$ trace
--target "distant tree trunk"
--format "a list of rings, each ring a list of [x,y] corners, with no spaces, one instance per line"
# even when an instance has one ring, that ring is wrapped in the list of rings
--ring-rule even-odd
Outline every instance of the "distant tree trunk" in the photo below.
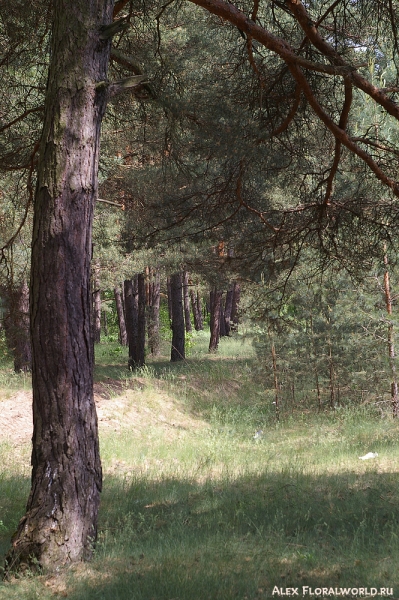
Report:
[[[32,359],[30,335],[29,300],[29,289],[27,283],[23,282],[17,289],[9,292],[9,312],[5,321],[5,329],[8,347],[11,351],[14,358],[14,368],[15,372],[29,372],[32,368]]]
[[[185,329],[183,309],[182,290],[182,273],[175,273],[170,277],[171,298],[173,319],[172,322],[172,338],[171,361],[177,361],[185,359]]]
[[[119,328],[119,337],[121,345],[127,346],[128,342],[124,312],[123,305],[123,300],[121,291],[119,287],[115,287],[114,292]]]
[[[126,326],[129,348],[129,355],[128,364],[129,368],[134,369],[144,365],[145,343],[145,285],[144,274],[134,276],[132,280],[126,280],[124,285],[125,293]]]
[[[184,306],[185,328],[186,332],[188,333],[192,331],[192,328],[190,314],[190,310],[189,287],[189,276],[187,271],[183,271],[183,298]]]
[[[232,307],[230,321],[231,319],[231,328],[237,331],[239,322],[239,317],[238,315],[241,291],[240,286],[236,281],[233,285],[233,290]]]
[[[271,352],[272,356],[273,374],[275,394],[275,402],[274,400],[276,417],[277,421],[281,420],[280,419],[279,393],[278,375],[277,368],[277,361],[275,347],[274,342],[271,337]]]
[[[98,39],[101,27],[112,22],[113,4],[111,0],[77,0],[73,2],[54,2],[50,62],[44,109],[44,122],[38,159],[37,180],[34,207],[30,301],[32,352],[33,421],[31,490],[25,513],[13,537],[11,549],[6,558],[6,568],[14,570],[23,563],[33,568],[38,565],[50,569],[90,558],[97,534],[97,518],[102,480],[96,413],[93,395],[93,352],[91,328],[91,280],[92,222],[94,204],[97,194],[97,174],[101,121],[106,107],[106,86],[99,89],[97,83],[107,81],[110,41]]]
[[[107,313],[104,309],[102,312],[103,326],[104,335],[107,336],[108,336],[108,326]]]
[[[148,343],[150,351],[153,356],[158,356],[160,353],[160,342],[159,321],[160,299],[160,275],[159,270],[152,271],[150,270],[149,296],[148,319]]]
[[[335,375],[333,355],[332,347],[331,334],[331,321],[332,320],[328,319],[328,356],[329,376],[330,398],[330,408],[335,410]]]
[[[226,335],[225,315],[224,311],[223,294],[222,295],[220,303],[220,321],[219,319],[220,325],[219,324],[220,329],[220,337],[225,337]]]
[[[202,318],[201,310],[198,305],[197,297],[194,290],[192,289],[191,288],[190,293],[191,305],[193,314],[194,322],[194,327],[196,331],[199,331],[203,329]]]
[[[394,417],[399,417],[399,405],[398,386],[396,370],[396,363],[394,341],[394,328],[392,320],[388,321],[388,353],[391,376],[391,399],[392,413]],[[387,312],[389,319],[392,317],[392,300],[388,267],[388,258],[385,252],[384,259],[385,270],[384,277],[384,290]]]
[[[171,279],[169,276],[167,279],[167,290],[168,310],[169,318],[171,329],[172,327],[173,317],[172,294],[171,283]]]
[[[98,263],[95,263],[93,271],[94,289],[93,293],[94,317],[94,343],[100,343],[101,335],[101,304],[100,271],[100,267]]]
[[[216,352],[218,347],[220,336],[220,308],[222,296],[222,291],[219,291],[215,288],[210,295],[210,335],[209,352]]]
[[[225,329],[225,335],[229,337],[231,330],[231,318],[233,302],[233,290],[232,288],[227,291],[226,298],[224,313]]]
[[[199,320],[199,329],[202,330],[204,329],[204,318],[202,305],[202,301],[201,296],[199,291],[197,291],[197,304]]]
[[[136,366],[139,367],[144,366],[145,362],[145,345],[146,323],[145,306],[146,308],[146,300],[145,277],[143,273],[139,273],[137,277],[138,281],[138,320],[137,343],[137,362]]]

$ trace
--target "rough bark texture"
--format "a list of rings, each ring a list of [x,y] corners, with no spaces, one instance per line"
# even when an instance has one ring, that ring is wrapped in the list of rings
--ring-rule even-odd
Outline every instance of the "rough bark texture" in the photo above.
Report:
[[[187,271],[184,271],[183,276],[183,298],[184,306],[185,328],[186,332],[188,333],[192,331],[191,319],[190,314],[190,310],[189,287],[189,276]]]
[[[399,398],[397,377],[396,368],[396,362],[394,338],[394,327],[393,322],[389,319],[388,326],[388,352],[391,375],[391,399],[392,413],[394,417],[399,417]],[[390,281],[388,266],[388,258],[385,253],[384,258],[385,271],[384,276],[384,292],[388,318],[392,318],[392,299]]]
[[[97,420],[93,395],[93,350],[91,336],[91,312],[90,263],[92,247],[92,225],[93,207],[97,192],[97,172],[101,121],[106,105],[105,90],[96,91],[96,83],[106,80],[109,55],[109,41],[99,40],[100,27],[111,22],[113,1],[109,0],[55,0],[50,66],[45,105],[45,119],[41,143],[34,211],[31,281],[31,327],[33,362],[33,414],[32,485],[25,515],[20,522],[7,557],[7,569],[14,569],[23,562],[53,568],[90,557],[97,532],[97,518],[101,487],[101,466],[99,454]]]
[[[209,352],[216,352],[218,347],[220,336],[220,309],[222,296],[222,292],[216,289],[211,292],[210,297],[210,335]]]
[[[123,300],[121,291],[119,287],[114,287],[114,293],[118,318],[120,341],[121,345],[127,346],[127,335],[125,318],[123,306]]]
[[[149,275],[148,306],[148,344],[150,351],[153,356],[158,356],[160,353],[160,340],[159,321],[160,299],[160,275],[158,270],[154,271],[150,270]]]
[[[27,283],[24,282],[15,289],[8,292],[9,311],[5,321],[5,330],[7,338],[7,344],[13,355],[14,359],[14,368],[15,372],[27,372],[31,371],[32,365],[32,357],[29,324],[30,324],[29,313],[29,289]]]
[[[170,278],[171,296],[172,312],[173,316],[172,325],[172,338],[171,361],[177,361],[185,359],[185,327],[183,310],[182,289],[182,273],[175,273]]]

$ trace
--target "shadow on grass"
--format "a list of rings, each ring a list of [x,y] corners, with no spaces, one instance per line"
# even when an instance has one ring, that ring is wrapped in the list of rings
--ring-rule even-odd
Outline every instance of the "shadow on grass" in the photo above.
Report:
[[[73,600],[149,600],[153,599],[206,600],[252,599],[272,597],[273,587],[393,587],[399,594],[399,498],[396,473],[378,473],[370,471],[361,475],[349,472],[334,476],[313,476],[295,473],[269,473],[224,482],[169,479],[154,482],[142,477],[133,478],[110,476],[105,478],[100,517],[99,538],[94,559],[89,568],[80,566],[78,578],[71,570],[67,596]],[[9,526],[8,519],[15,520],[15,510],[6,510],[2,515],[4,525]],[[27,481],[5,482],[15,490],[27,487]],[[1,551],[5,552],[3,535]],[[18,493],[17,504],[23,499]]]
[[[309,585],[315,587],[346,586],[367,587],[394,586],[398,581],[399,566],[398,543],[399,508],[397,502],[396,475],[371,473],[360,476],[351,472],[332,477],[314,477],[302,475],[268,474],[218,484],[206,481],[202,484],[171,479],[155,483],[137,479],[130,483],[111,478],[106,481],[102,507],[100,542],[94,567],[101,570],[100,581],[84,583],[69,596],[78,600],[85,598],[129,598],[133,599],[176,598],[189,600],[268,597],[275,585],[280,587]]]

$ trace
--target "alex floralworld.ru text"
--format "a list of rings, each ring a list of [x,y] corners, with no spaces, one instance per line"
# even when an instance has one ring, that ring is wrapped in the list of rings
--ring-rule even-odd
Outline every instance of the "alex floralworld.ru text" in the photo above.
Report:
[[[272,592],[273,596],[298,596],[332,597],[336,596],[365,597],[374,597],[376,596],[389,597],[393,596],[393,588],[388,587],[374,588],[375,587],[367,588],[323,588],[312,588],[308,586],[287,588],[283,588],[275,586]]]

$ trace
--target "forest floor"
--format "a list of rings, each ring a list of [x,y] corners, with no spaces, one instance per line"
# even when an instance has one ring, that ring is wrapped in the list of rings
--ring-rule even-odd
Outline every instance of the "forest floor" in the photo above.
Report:
[[[265,389],[265,376],[249,337],[241,336],[222,342],[218,356],[206,355],[207,337],[198,335],[187,361],[172,365],[164,355],[137,373],[127,372],[125,351],[107,342],[96,348],[95,398],[98,411],[104,483],[100,512],[98,541],[93,562],[52,574],[28,574],[0,584],[0,600],[29,600],[67,597],[73,600],[255,600],[278,597],[276,590],[298,589],[299,596],[322,597],[314,590],[328,588],[328,597],[341,596],[340,588],[367,588],[374,598],[399,598],[399,424],[368,406],[347,407],[319,414],[307,407],[281,407],[281,422],[276,421],[273,390]],[[0,565],[29,493],[29,465],[32,399],[27,376],[13,376],[9,368],[0,369]],[[358,460],[369,451],[379,454],[373,460]]]

